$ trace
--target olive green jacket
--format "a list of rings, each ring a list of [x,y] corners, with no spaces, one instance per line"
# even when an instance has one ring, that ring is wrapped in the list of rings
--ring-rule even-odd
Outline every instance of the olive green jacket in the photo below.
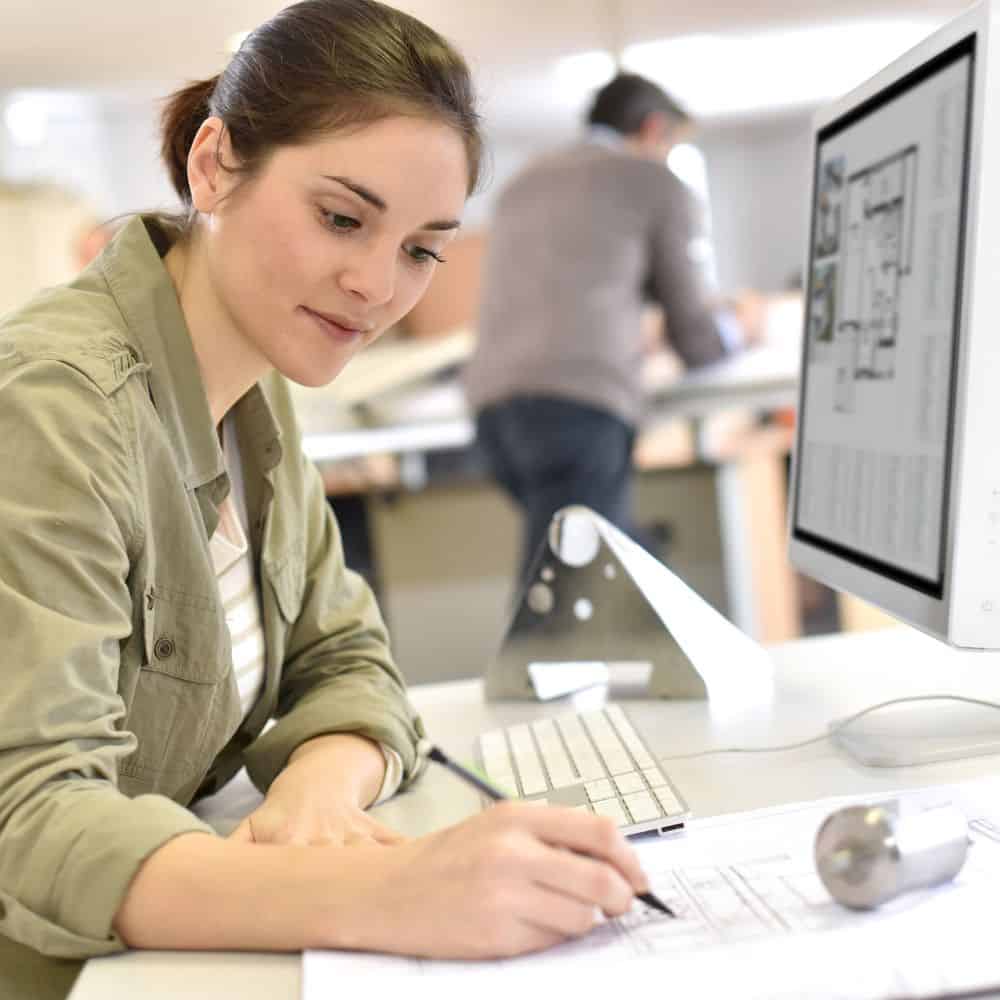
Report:
[[[345,567],[339,534],[315,469],[303,456],[286,385],[274,374],[250,390],[234,407],[267,652],[263,694],[242,722],[229,640],[208,545],[229,483],[189,334],[162,257],[169,245],[164,230],[151,220],[135,219],[74,283],[46,292],[0,322],[0,997],[58,995],[66,990],[67,966],[52,959],[79,959],[121,950],[111,922],[143,859],[179,833],[210,830],[185,807],[199,795],[216,790],[243,765],[264,792],[298,745],[316,735],[344,730],[363,734],[399,753],[407,780],[414,774],[421,724],[408,704],[371,591]]]

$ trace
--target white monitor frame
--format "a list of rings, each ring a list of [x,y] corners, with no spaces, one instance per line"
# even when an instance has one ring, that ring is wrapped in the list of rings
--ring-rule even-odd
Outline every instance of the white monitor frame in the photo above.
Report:
[[[1000,41],[1000,0],[982,0],[849,94],[819,112],[814,118],[814,150],[818,152],[820,132],[971,36],[975,37],[969,127],[964,241],[959,251],[962,280],[957,292],[961,297],[953,372],[950,469],[946,474],[942,577],[939,595],[920,589],[895,577],[815,542],[797,527],[799,461],[803,423],[800,419],[792,472],[789,511],[789,552],[794,566],[837,589],[851,592],[924,631],[960,647],[1000,649],[1000,52],[992,51]],[[810,283],[818,163],[815,156],[807,223],[806,274]],[[809,347],[808,309],[802,357],[803,372]],[[804,414],[805,378],[800,386],[799,413]]]

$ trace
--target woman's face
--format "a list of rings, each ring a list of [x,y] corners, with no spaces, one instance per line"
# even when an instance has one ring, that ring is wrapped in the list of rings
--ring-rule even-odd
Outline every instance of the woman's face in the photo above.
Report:
[[[411,117],[390,117],[365,127],[296,146],[279,147],[254,177],[240,184],[239,175],[217,172],[215,189],[220,198],[203,217],[201,239],[214,297],[241,339],[261,360],[299,384],[318,386],[330,382],[355,353],[404,316],[421,297],[456,230],[466,196],[468,171],[464,142],[456,131],[441,123]],[[223,144],[222,162],[232,160]]]

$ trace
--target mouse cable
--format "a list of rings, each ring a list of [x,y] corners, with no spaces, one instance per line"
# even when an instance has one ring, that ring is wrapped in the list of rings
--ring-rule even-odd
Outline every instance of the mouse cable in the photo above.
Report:
[[[663,756],[657,758],[658,762],[682,760],[717,754],[767,753],[778,752],[795,749],[825,740],[857,720],[878,710],[891,706],[917,702],[941,700],[962,702],[991,708],[1000,711],[1000,703],[953,694],[931,694],[901,697],[881,702],[863,709],[833,724],[824,732],[819,735],[803,740],[780,745],[745,747],[721,747],[683,754]]]

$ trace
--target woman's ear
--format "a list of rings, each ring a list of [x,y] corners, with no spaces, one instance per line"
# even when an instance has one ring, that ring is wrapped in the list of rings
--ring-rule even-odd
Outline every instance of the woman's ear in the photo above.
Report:
[[[197,132],[188,155],[187,174],[193,207],[200,213],[211,213],[228,194],[232,187],[236,176],[221,165],[231,163],[231,147],[228,133],[222,120],[216,116],[211,116],[204,121]]]

